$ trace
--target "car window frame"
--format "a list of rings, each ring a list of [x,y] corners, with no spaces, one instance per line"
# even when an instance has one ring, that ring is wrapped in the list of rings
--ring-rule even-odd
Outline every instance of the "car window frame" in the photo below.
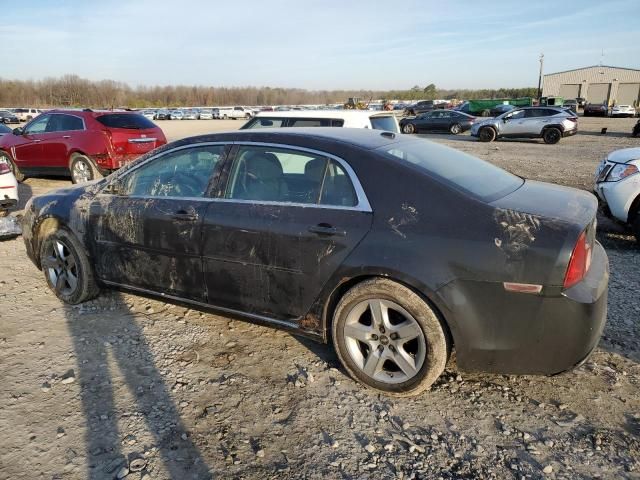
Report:
[[[218,190],[222,170],[232,147],[232,142],[218,141],[220,142],[204,142],[178,146],[176,147],[158,152],[122,172],[116,172],[113,179],[105,184],[100,192],[101,194],[114,195],[134,199],[166,199],[200,201],[211,201]],[[121,187],[127,177],[137,170],[154,161],[159,160],[164,156],[173,154],[179,151],[184,150],[206,147],[209,146],[223,146],[223,150],[220,158],[213,170],[211,174],[203,196],[190,197],[186,196],[164,196],[142,195],[134,195],[118,192],[120,191],[113,192],[108,190],[115,184]]]
[[[23,127],[23,131],[25,135],[40,135],[51,132],[45,132],[52,115],[50,112],[46,114],[41,114],[34,118]],[[28,129],[31,125],[37,122],[42,121],[43,117],[47,119],[46,123],[45,128],[42,132],[29,132]]]
[[[86,124],[84,118],[78,115],[71,114],[67,113],[58,112],[54,113],[47,114],[50,116],[49,121],[55,116],[67,116],[77,118],[82,121],[82,129],[68,130],[60,130],[46,131],[42,133],[52,133],[71,132],[75,132],[86,131]],[[47,121],[47,129],[49,125]],[[40,117],[35,117],[38,118]]]
[[[229,203],[269,205],[285,207],[310,208],[315,208],[356,211],[368,213],[373,213],[371,205],[361,183],[352,167],[343,159],[335,155],[322,151],[295,145],[263,142],[236,141],[224,160],[219,180],[215,193],[211,200],[213,201]],[[356,195],[357,203],[353,206],[332,205],[317,203],[306,203],[275,201],[235,199],[231,198],[225,198],[225,193],[231,180],[231,171],[240,148],[245,146],[275,148],[296,151],[302,153],[311,154],[335,161],[342,167],[348,176]]]

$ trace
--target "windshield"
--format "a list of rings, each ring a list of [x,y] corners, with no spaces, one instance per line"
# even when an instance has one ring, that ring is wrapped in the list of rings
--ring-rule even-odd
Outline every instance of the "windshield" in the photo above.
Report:
[[[143,116],[138,114],[120,113],[122,114],[107,114],[97,117],[96,120],[105,126],[111,128],[134,129],[149,129],[156,128],[154,123]]]
[[[415,166],[425,171],[434,178],[454,188],[486,202],[490,202],[502,197],[514,191],[524,183],[522,179],[478,158],[454,149],[422,140],[413,140],[376,149],[385,155],[389,155]]]

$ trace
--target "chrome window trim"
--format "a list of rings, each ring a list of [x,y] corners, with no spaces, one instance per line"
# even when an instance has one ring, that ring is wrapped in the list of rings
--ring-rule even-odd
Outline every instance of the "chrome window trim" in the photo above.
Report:
[[[157,153],[118,175],[114,178],[120,180],[150,162],[163,156],[182,150],[209,146],[232,145],[262,146],[282,149],[295,150],[322,156],[332,159],[342,166],[349,177],[356,194],[358,201],[357,205],[351,206],[329,205],[293,202],[263,201],[235,199],[212,197],[185,197],[163,196],[137,196],[129,195],[128,198],[157,199],[169,199],[192,200],[229,203],[283,206],[358,211],[372,213],[372,209],[365,192],[357,176],[349,164],[343,159],[332,154],[313,149],[293,145],[264,142],[253,142],[222,141],[218,142],[203,142],[183,145]],[[105,186],[100,193],[104,193]]]

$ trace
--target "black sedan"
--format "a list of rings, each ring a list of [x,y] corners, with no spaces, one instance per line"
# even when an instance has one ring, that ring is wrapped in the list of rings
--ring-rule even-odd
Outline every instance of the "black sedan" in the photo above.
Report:
[[[585,360],[598,343],[606,318],[608,263],[605,251],[595,239],[596,198],[587,192],[534,181],[526,181],[468,154],[420,139],[364,129],[298,128],[236,131],[184,139],[155,150],[105,179],[32,198],[24,210],[23,231],[27,252],[55,294],[63,301],[74,305],[96,296],[101,288],[118,288],[210,309],[332,343],[345,369],[357,380],[378,391],[400,396],[416,394],[429,387],[443,371],[454,347],[459,369],[519,374],[552,374],[567,370]]]
[[[470,129],[476,118],[468,114],[459,111],[451,110],[435,110],[430,112],[424,113],[412,118],[404,118],[400,120],[400,127],[402,132],[408,134],[425,132],[430,131],[446,131],[452,134],[456,135]]]
[[[15,124],[20,123],[20,121],[18,117],[13,113],[7,110],[0,110],[0,123],[6,124],[15,123]]]
[[[516,107],[515,106],[507,104],[500,104],[490,109],[490,115],[495,117],[512,110]]]

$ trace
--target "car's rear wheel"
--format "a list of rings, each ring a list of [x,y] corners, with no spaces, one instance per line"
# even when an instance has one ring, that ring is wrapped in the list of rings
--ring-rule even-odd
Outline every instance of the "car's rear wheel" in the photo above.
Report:
[[[40,252],[40,263],[48,285],[58,298],[68,304],[78,304],[93,298],[100,292],[95,279],[92,267],[80,243],[70,232],[61,229],[54,232],[43,241]]]
[[[18,182],[23,182],[26,176],[21,172],[17,166],[9,156],[5,153],[0,153],[0,161],[8,164],[14,176]]]
[[[447,337],[438,317],[432,308],[412,290],[388,279],[379,278],[362,282],[348,291],[340,301],[334,313],[332,328],[333,343],[339,358],[345,368],[354,379],[373,389],[395,396],[409,396],[418,394],[431,386],[444,370],[448,358],[449,348]]]
[[[101,178],[102,176],[91,160],[84,155],[78,154],[74,154],[71,159],[70,166],[71,177],[74,184],[82,183]]]
[[[402,128],[403,133],[407,134],[411,134],[415,133],[416,130],[414,125],[410,123],[406,123]]]
[[[546,144],[555,144],[559,142],[562,137],[562,135],[561,131],[557,128],[547,128],[543,133],[543,139]]]
[[[462,128],[460,124],[455,123],[450,126],[449,131],[451,134],[456,135],[460,134],[462,132]]]
[[[478,134],[479,140],[482,142],[490,142],[494,141],[496,137],[496,133],[494,129],[490,127],[484,127],[482,128],[481,128]]]

